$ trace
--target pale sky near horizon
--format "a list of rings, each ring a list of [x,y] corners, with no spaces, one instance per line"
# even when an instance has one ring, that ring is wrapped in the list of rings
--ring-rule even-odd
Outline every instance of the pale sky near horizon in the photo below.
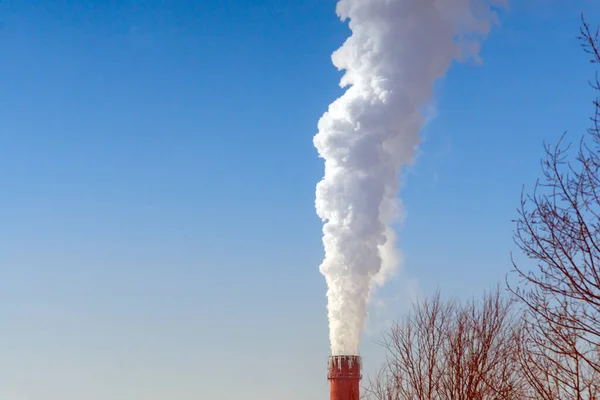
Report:
[[[317,270],[322,258],[321,225],[314,211],[314,188],[324,172],[311,141],[320,116],[341,92],[330,55],[346,38],[349,30],[336,18],[333,0],[205,0],[196,2],[11,0],[0,3],[0,188],[0,323],[0,400],[132,400],[243,399],[250,400],[327,398],[326,363],[329,350],[324,279]],[[588,125],[594,93],[586,84],[595,72],[577,43],[580,12],[586,12],[592,24],[600,24],[600,4],[591,0],[557,1],[526,0],[512,3],[483,45],[481,66],[455,64],[439,86],[434,104],[436,116],[425,129],[417,163],[408,170],[402,196],[408,214],[398,242],[406,258],[401,274],[378,293],[361,349],[369,372],[383,356],[375,342],[386,323],[401,316],[412,293],[441,289],[445,295],[474,296],[495,285],[510,269],[511,236],[522,184],[531,186],[538,175],[543,141],[555,142],[566,129],[576,141]]]

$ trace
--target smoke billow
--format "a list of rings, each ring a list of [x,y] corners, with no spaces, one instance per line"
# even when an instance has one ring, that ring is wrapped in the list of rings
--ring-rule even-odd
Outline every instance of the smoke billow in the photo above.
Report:
[[[340,85],[348,88],[344,95],[332,103],[320,120],[314,143],[325,163],[325,176],[316,188],[316,209],[323,222],[323,242],[326,254],[320,269],[327,282],[328,311],[332,355],[358,355],[359,338],[365,322],[369,297],[374,285],[382,284],[393,263],[387,256],[397,257],[392,250],[395,236],[391,225],[398,215],[399,174],[403,166],[412,163],[424,118],[420,110],[431,100],[435,81],[444,75],[455,58],[477,55],[480,40],[487,34],[494,16],[493,3],[500,4],[500,0],[479,1],[473,0],[339,0],[336,12],[343,22],[348,19],[352,35],[332,56],[334,65],[345,72]]]

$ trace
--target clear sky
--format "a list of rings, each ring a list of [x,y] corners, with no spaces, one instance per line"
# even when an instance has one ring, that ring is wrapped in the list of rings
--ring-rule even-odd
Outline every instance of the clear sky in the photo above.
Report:
[[[334,1],[312,0],[93,1],[5,0],[0,5],[0,276],[0,398],[8,400],[125,400],[244,399],[251,400],[327,398],[326,361],[329,351],[324,278],[317,271],[322,258],[321,225],[314,211],[314,186],[322,178],[323,166],[311,142],[320,116],[341,92],[330,56],[349,33],[334,13]],[[372,365],[381,355],[374,343],[386,321],[400,316],[411,290],[429,292],[439,287],[449,295],[472,296],[493,285],[510,269],[511,236],[522,184],[532,184],[538,174],[543,140],[554,141],[567,129],[577,138],[586,128],[593,94],[586,82],[594,73],[576,40],[580,11],[586,11],[592,23],[600,11],[597,1],[515,0],[483,46],[483,66],[455,64],[438,89],[435,104],[437,116],[425,129],[417,163],[407,173],[403,196],[408,214],[399,241],[406,258],[402,274],[377,295],[385,305],[374,310],[363,343],[363,354]]]

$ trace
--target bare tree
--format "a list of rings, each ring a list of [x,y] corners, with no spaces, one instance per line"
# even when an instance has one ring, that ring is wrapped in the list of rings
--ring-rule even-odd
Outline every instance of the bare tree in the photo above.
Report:
[[[535,319],[535,315],[525,317],[521,332],[522,336],[518,342],[519,369],[527,383],[527,388],[531,398],[543,400],[596,400],[600,398],[600,375],[580,355],[582,349],[577,349],[581,344],[576,332],[572,329],[561,324],[549,324],[544,320]]]
[[[485,295],[482,302],[473,301],[461,304],[455,301],[442,301],[438,292],[433,298],[415,303],[413,312],[396,325],[386,334],[383,342],[388,354],[388,360],[375,378],[370,381],[367,389],[368,397],[378,400],[498,400],[522,399],[524,381],[519,373],[515,343],[520,337],[517,320],[515,320],[510,301],[503,299],[498,289]]]
[[[513,262],[516,272],[521,279],[518,286],[511,289],[527,308],[527,343],[533,347],[532,351],[540,357],[527,361],[547,371],[550,364],[554,372],[551,378],[565,390],[557,397],[550,396],[545,398],[568,398],[567,393],[574,393],[574,398],[579,399],[583,382],[596,378],[600,370],[599,354],[600,348],[600,119],[600,102],[596,98],[592,124],[587,136],[582,139],[574,157],[570,157],[570,144],[564,145],[564,136],[555,147],[546,146],[546,156],[542,163],[543,178],[538,181],[532,194],[523,195],[516,224],[515,241],[526,256],[537,264],[535,269],[529,271]],[[592,29],[583,17],[580,38],[584,51],[591,56],[592,63],[600,63],[599,32]],[[591,86],[600,94],[600,83],[597,76]],[[597,394],[589,394],[590,398],[596,398]],[[532,367],[531,377],[536,368]]]
[[[454,312],[455,305],[451,302],[443,303],[438,292],[432,299],[418,302],[414,305],[414,311],[401,322],[395,324],[384,336],[383,344],[387,350],[388,361],[382,368],[375,381],[370,382],[369,392],[378,400],[397,400],[410,399],[421,400],[432,399],[442,386],[441,380],[442,374],[441,350],[448,346],[447,330]]]
[[[509,288],[526,308],[519,344],[519,363],[532,397],[544,400],[596,400],[600,398],[600,179],[600,103],[596,97],[588,135],[583,137],[575,153],[571,155],[571,144],[564,144],[565,134],[556,146],[545,146],[546,155],[542,163],[543,178],[538,181],[532,193],[522,195],[519,217],[516,223],[515,242],[525,255],[537,265],[531,270],[512,261],[520,283]],[[599,30],[593,30],[583,17],[579,39],[584,50],[595,64],[600,63]],[[597,75],[590,85],[600,95],[600,82]]]

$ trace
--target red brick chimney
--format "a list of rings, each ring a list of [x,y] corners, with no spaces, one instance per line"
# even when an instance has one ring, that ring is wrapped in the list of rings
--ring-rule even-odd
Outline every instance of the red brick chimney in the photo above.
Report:
[[[359,386],[361,375],[361,358],[358,356],[346,356],[330,356],[329,361],[328,379],[330,382],[330,400],[359,400],[360,391]]]

